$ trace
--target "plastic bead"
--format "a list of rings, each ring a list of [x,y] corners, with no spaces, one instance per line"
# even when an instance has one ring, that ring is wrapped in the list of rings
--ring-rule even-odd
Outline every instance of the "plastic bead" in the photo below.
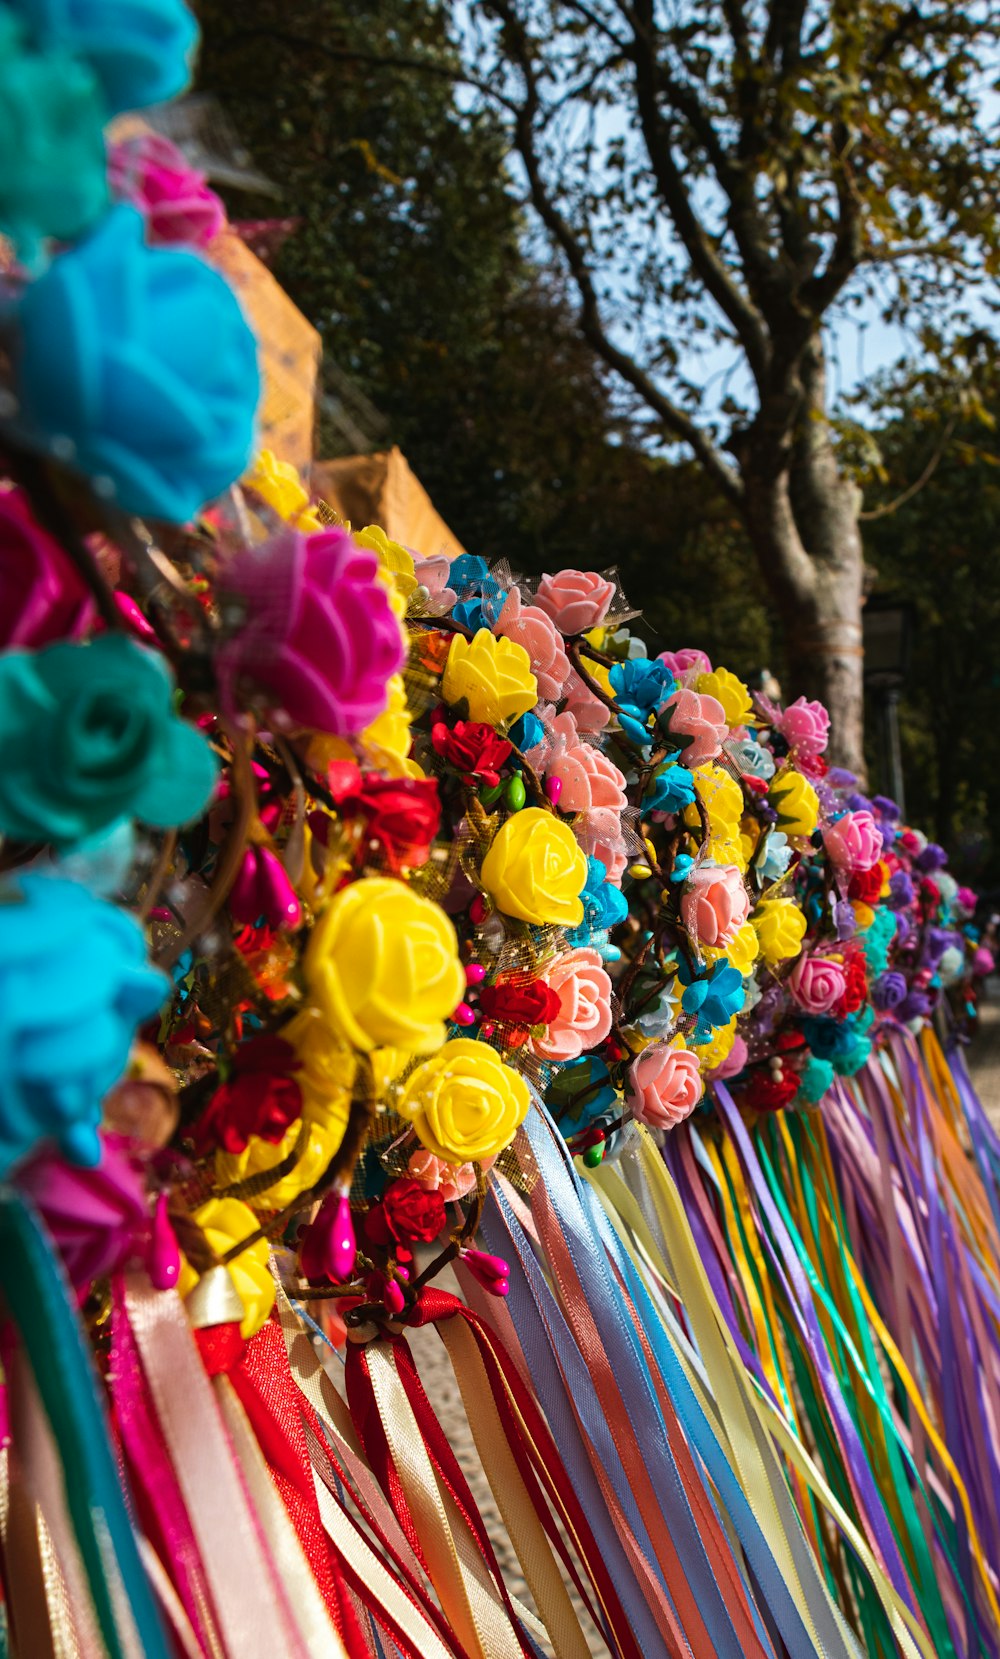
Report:
[[[523,779],[519,773],[515,773],[513,777],[507,782],[505,797],[508,808],[513,811],[517,811],[524,807],[526,800],[526,792]]]

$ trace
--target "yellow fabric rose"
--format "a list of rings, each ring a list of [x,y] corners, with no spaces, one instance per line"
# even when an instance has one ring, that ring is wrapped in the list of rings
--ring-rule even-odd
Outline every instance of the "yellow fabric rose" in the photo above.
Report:
[[[700,1060],[703,1072],[709,1072],[721,1065],[731,1052],[737,1033],[737,1021],[735,1015],[727,1025],[715,1029],[709,1042],[699,1045],[689,1044]]]
[[[495,637],[487,628],[479,630],[471,641],[457,633],[452,639],[442,681],[442,696],[450,705],[467,700],[470,719],[497,726],[506,721],[513,721],[535,706],[537,699],[537,682],[531,669],[529,656],[524,647],[505,637]]]
[[[482,884],[501,912],[536,925],[577,926],[583,921],[582,891],[587,879],[587,861],[568,824],[541,808],[527,808],[507,819],[498,832],[484,860],[481,872]]]
[[[807,929],[806,917],[791,898],[775,898],[759,904],[751,919],[758,938],[763,959],[768,967],[774,967],[779,963],[798,955]]]
[[[433,1053],[445,1039],[444,1023],[462,999],[466,985],[454,927],[442,908],[392,878],[373,877],[359,880],[338,892],[320,916],[312,932],[304,958],[304,975],[311,1000],[320,1010],[332,1036],[360,1051],[392,1046],[418,1054]]]
[[[744,801],[741,787],[725,769],[711,762],[707,762],[693,769],[691,774],[708,820],[710,834],[722,840],[739,842],[741,821],[744,813]],[[685,823],[694,829],[699,824],[699,817],[696,806],[692,805],[685,809]]]
[[[461,1037],[447,1042],[435,1057],[418,1067],[410,1076],[396,1105],[399,1112],[411,1121],[419,1140],[434,1155],[453,1165],[496,1156],[511,1142],[519,1125],[526,1119],[531,1095],[523,1076],[502,1061],[497,1053],[485,1043]]]
[[[726,668],[718,668],[711,672],[699,674],[695,682],[695,690],[713,697],[721,704],[730,728],[754,723],[752,702],[748,687]]]
[[[856,926],[859,931],[863,932],[870,928],[875,918],[875,910],[867,904],[859,901],[854,901],[853,906]]]
[[[359,741],[369,765],[374,769],[393,777],[421,777],[425,775],[419,764],[409,758],[411,739],[411,717],[402,674],[392,675],[387,684],[388,706],[360,735]],[[312,734],[305,754],[309,765],[322,775],[333,760],[357,760],[356,747],[346,740],[322,734]]]
[[[216,1181],[221,1186],[228,1186],[265,1175],[294,1152],[305,1122],[304,1145],[292,1169],[285,1175],[256,1193],[244,1195],[244,1202],[255,1210],[278,1210],[291,1203],[320,1179],[342,1140],[346,1118],[335,1118],[328,1124],[298,1120],[291,1124],[280,1142],[273,1143],[253,1134],[241,1153],[216,1152],[214,1164]]]
[[[380,526],[372,524],[359,531],[352,532],[353,538],[358,545],[375,553],[381,565],[390,575],[396,590],[403,602],[403,616],[407,604],[417,587],[413,555],[402,545],[390,539]]]
[[[329,1027],[318,1007],[306,1006],[280,1031],[280,1037],[291,1045],[300,1064],[294,1075],[302,1094],[302,1115],[309,1122],[331,1129],[338,1124],[342,1133],[347,1120],[357,1061],[354,1051],[331,1036]]]
[[[264,1325],[275,1301],[275,1282],[269,1268],[269,1245],[267,1239],[260,1239],[243,1250],[228,1263],[228,1270],[244,1310],[240,1328],[242,1336],[248,1340]],[[249,1207],[237,1198],[212,1198],[193,1212],[193,1216],[211,1248],[220,1259],[237,1243],[258,1230],[258,1218]],[[198,1276],[186,1260],[182,1260],[182,1267],[177,1289],[182,1298],[187,1296],[198,1281]]]
[[[769,800],[779,813],[778,826],[790,835],[810,836],[816,829],[819,812],[818,798],[812,785],[803,775],[791,767],[785,767],[775,777],[769,791]]]
[[[744,977],[750,972],[760,952],[757,934],[750,922],[746,922],[737,930],[729,944],[723,947],[705,947],[702,952],[708,962],[712,962],[724,957]]]
[[[259,453],[252,469],[246,476],[246,484],[257,493],[278,516],[305,535],[323,529],[322,521],[315,507],[310,506],[308,494],[301,482],[298,472],[291,463],[279,460],[270,450],[265,449]]]

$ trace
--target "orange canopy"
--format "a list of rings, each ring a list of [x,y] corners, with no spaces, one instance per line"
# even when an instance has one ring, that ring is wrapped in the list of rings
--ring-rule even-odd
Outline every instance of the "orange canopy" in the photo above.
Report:
[[[451,560],[465,551],[439,514],[397,446],[387,451],[314,463],[310,480],[313,493],[328,503],[340,517],[355,528],[378,523],[388,536],[424,558],[444,552]]]

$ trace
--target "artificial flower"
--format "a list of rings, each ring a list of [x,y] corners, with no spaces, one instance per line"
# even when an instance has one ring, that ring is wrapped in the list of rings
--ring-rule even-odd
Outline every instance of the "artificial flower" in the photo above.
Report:
[[[160,133],[142,133],[111,145],[108,158],[108,179],[115,198],[132,203],[143,215],[150,244],[175,244],[206,247],[225,226],[225,209],[218,195],[208,186],[205,175],[190,165],[181,151]]]
[[[343,1137],[343,1123],[301,1120],[292,1123],[278,1142],[252,1134],[241,1151],[233,1153],[222,1150],[216,1152],[214,1164],[216,1182],[223,1187],[252,1182],[254,1189],[244,1188],[245,1202],[254,1209],[279,1210],[292,1203],[321,1180]],[[271,1174],[289,1164],[284,1173],[270,1180]]]
[[[692,769],[718,756],[728,732],[728,725],[722,705],[713,697],[682,687],[667,699],[665,718],[670,734],[682,741],[681,761]]]
[[[798,954],[807,930],[806,916],[791,898],[776,898],[759,903],[751,919],[759,941],[762,956],[766,965],[772,968]]]
[[[726,668],[718,668],[698,676],[694,683],[694,688],[700,695],[709,697],[721,705],[727,725],[732,728],[753,724],[753,707],[751,697],[747,686]]]
[[[381,567],[387,574],[402,603],[400,614],[405,615],[405,608],[417,587],[414,556],[404,546],[388,537],[385,531],[378,525],[371,524],[353,534],[358,546],[374,552]]]
[[[395,873],[406,867],[417,868],[427,862],[432,844],[440,829],[441,807],[436,780],[430,779],[391,779],[367,777],[357,793],[347,796],[341,804],[344,814],[360,814],[366,822],[366,836],[370,845],[376,847],[384,858],[388,869]]]
[[[697,676],[712,673],[712,666],[710,660],[705,652],[697,648],[687,647],[676,652],[664,651],[658,657],[681,686],[690,687]]]
[[[424,605],[426,613],[433,616],[445,615],[454,607],[458,594],[449,586],[450,562],[445,553],[414,559],[414,575],[418,585],[417,593],[424,589]]]
[[[788,978],[788,987],[796,1002],[809,1014],[817,1015],[826,1013],[843,997],[846,984],[845,975],[842,963],[834,958],[815,955],[806,955],[799,958]]]
[[[197,817],[207,804],[216,782],[216,761],[203,735],[174,715],[172,674],[162,657],[121,634],[107,634],[84,644],[55,644],[35,653],[9,652],[0,657],[0,743],[5,757],[0,775],[0,832],[18,839],[69,843],[83,840],[126,816],[160,827],[181,825]]]
[[[821,703],[800,697],[784,709],[776,722],[777,729],[797,756],[810,757],[821,754],[827,746],[829,735],[830,720],[826,709]]]
[[[94,603],[81,577],[57,542],[34,520],[27,497],[18,488],[0,492],[0,647],[34,649],[61,640],[73,640],[91,628],[95,615]]]
[[[336,894],[315,923],[302,963],[307,989],[336,1039],[364,1052],[386,1045],[422,1055],[433,1052],[445,1039],[445,1021],[463,998],[465,983],[454,926],[440,907],[394,879],[373,877],[356,881]]]
[[[240,1045],[235,1054],[232,1074],[216,1090],[191,1133],[197,1151],[202,1154],[220,1148],[229,1153],[241,1153],[253,1135],[274,1144],[283,1140],[291,1124],[300,1118],[302,1110],[302,1092],[294,1075],[299,1063],[292,1045],[278,1037],[258,1036]]]
[[[824,847],[837,869],[851,875],[871,869],[879,860],[883,842],[882,834],[870,812],[862,810],[846,813],[823,830]]]
[[[422,1145],[447,1163],[460,1164],[496,1156],[508,1145],[527,1114],[531,1097],[523,1076],[501,1060],[497,1052],[482,1042],[458,1037],[445,1044],[438,1054],[415,1069],[406,1082],[396,1104],[401,1115],[410,1120]]]
[[[643,805],[646,812],[658,811],[671,814],[677,814],[693,803],[695,798],[695,784],[689,769],[673,761],[663,766],[653,775]]]
[[[89,236],[58,256],[41,277],[26,286],[16,306],[18,348],[15,357],[18,432],[34,447],[64,458],[127,512],[183,524],[242,475],[251,453],[260,383],[256,342],[232,290],[220,274],[189,249],[146,246],[141,215],[122,203],[103,218]]]
[[[501,769],[512,754],[512,742],[498,736],[493,726],[481,721],[469,721],[457,720],[450,729],[444,721],[435,721],[430,732],[435,752],[467,779],[495,788],[499,781]],[[532,745],[519,743],[522,749]]]
[[[567,812],[590,812],[596,809],[612,808],[620,812],[627,803],[625,777],[614,763],[600,748],[579,739],[571,714],[563,713],[553,721],[551,729],[551,747],[545,770],[546,776],[558,778],[562,787],[559,802],[561,809]]]
[[[519,591],[515,586],[507,594],[502,610],[493,626],[494,632],[518,643],[527,651],[537,684],[539,699],[556,703],[561,697],[569,675],[570,665],[561,636],[548,614],[537,606],[523,604]]]
[[[562,1063],[580,1056],[586,1050],[596,1048],[610,1034],[612,1019],[611,1005],[612,985],[597,950],[583,947],[560,954],[544,971],[544,980],[557,1002],[556,1012],[547,1020],[544,1035],[532,1035],[529,1044],[532,1052],[542,1058]]]
[[[323,523],[316,508],[310,504],[308,492],[303,486],[298,472],[292,463],[278,459],[271,450],[265,448],[260,451],[244,481],[278,516],[302,534],[306,535],[323,530]]]
[[[410,1155],[407,1166],[407,1173],[423,1187],[439,1192],[445,1203],[458,1201],[473,1192],[477,1185],[476,1165],[469,1163],[454,1166],[422,1147]],[[479,1161],[484,1169],[491,1163],[491,1158]]]
[[[482,1013],[490,1019],[528,1030],[536,1026],[546,1026],[558,1015],[561,999],[544,979],[521,981],[513,979],[482,986],[479,993],[479,1005]]]
[[[691,1114],[705,1090],[698,1058],[679,1040],[675,1045],[653,1045],[643,1051],[630,1066],[627,1103],[634,1117],[651,1127],[661,1129],[673,1128]]]
[[[533,708],[537,700],[537,686],[527,651],[512,640],[496,637],[486,628],[481,628],[470,641],[461,635],[453,635],[442,681],[442,695],[450,705],[466,702],[469,719],[497,725],[515,719]]]
[[[342,530],[326,530],[305,537],[287,528],[263,546],[242,548],[225,566],[220,580],[225,602],[237,602],[246,612],[218,655],[218,670],[224,698],[233,705],[240,679],[244,676],[267,690],[273,706],[288,723],[339,736],[360,733],[387,708],[389,679],[401,669],[405,656],[404,640],[378,577],[377,559]]]
[[[37,1209],[61,1257],[72,1285],[84,1293],[95,1279],[109,1276],[135,1258],[141,1260],[147,1251],[152,1215],[141,1167],[124,1138],[101,1131],[99,1161],[87,1169],[65,1161],[48,1148],[18,1170],[17,1185]]]
[[[587,880],[587,860],[568,825],[543,809],[530,807],[509,817],[499,829],[481,868],[481,883],[499,909],[508,915],[536,925],[579,926],[584,914],[580,896]]]
[[[553,575],[543,575],[535,595],[535,605],[550,617],[563,635],[580,634],[602,623],[609,610],[615,591],[614,583],[596,573],[564,570]]]
[[[747,919],[750,902],[739,869],[734,865],[719,866],[707,862],[691,871],[681,903],[681,914],[686,928],[693,938],[707,946],[725,946]]]
[[[799,772],[787,765],[777,773],[770,787],[768,799],[777,812],[779,825],[786,833],[796,836],[809,836],[815,831],[819,814],[819,801],[812,784]]]
[[[385,1190],[381,1202],[369,1215],[366,1225],[366,1233],[373,1242],[385,1243],[390,1240],[406,1245],[419,1242],[430,1243],[438,1236],[447,1221],[445,1202],[439,1188],[429,1188],[409,1176],[391,1182]],[[387,1237],[378,1236],[384,1231]]]
[[[275,1281],[270,1269],[270,1246],[267,1238],[259,1238],[239,1250],[226,1265],[243,1309],[240,1333],[247,1341],[264,1325],[273,1307],[276,1295]],[[221,1259],[232,1249],[259,1231],[259,1220],[249,1206],[234,1197],[211,1198],[193,1211],[193,1219],[200,1228],[210,1249]],[[177,1287],[181,1297],[186,1297],[196,1285],[197,1277],[186,1262]]]

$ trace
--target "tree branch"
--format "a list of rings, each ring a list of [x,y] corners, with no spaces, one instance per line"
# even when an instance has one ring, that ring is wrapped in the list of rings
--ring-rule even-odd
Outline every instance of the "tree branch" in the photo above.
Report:
[[[891,501],[870,510],[859,512],[859,520],[863,522],[873,522],[893,514],[919,493],[937,470],[957,424],[957,415],[952,415],[947,422],[938,445],[924,468],[916,480]]]
[[[728,498],[738,506],[742,500],[742,483],[704,430],[687,413],[667,397],[638,362],[611,339],[604,324],[597,294],[581,241],[553,199],[543,179],[536,144],[536,121],[541,106],[530,44],[513,6],[502,0],[492,6],[505,28],[508,53],[520,72],[525,86],[524,103],[515,106],[514,139],[525,169],[532,203],[545,227],[563,254],[580,297],[580,327],[594,351],[639,394],[666,431],[685,442]]]

